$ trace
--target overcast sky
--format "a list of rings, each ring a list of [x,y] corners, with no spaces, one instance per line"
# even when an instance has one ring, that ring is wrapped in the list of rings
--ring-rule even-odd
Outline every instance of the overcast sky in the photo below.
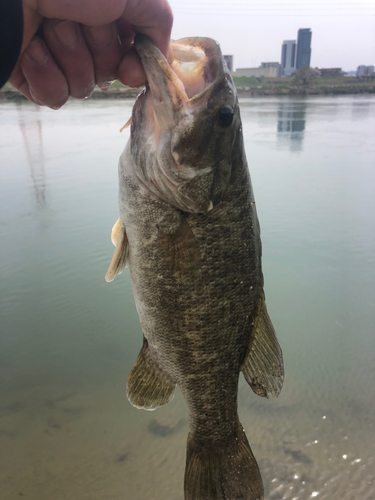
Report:
[[[298,28],[312,28],[312,47],[311,66],[320,68],[341,67],[344,71],[355,70],[358,65],[375,65],[375,0],[326,0],[200,0],[169,0],[175,17],[172,37],[176,39],[188,36],[204,36],[213,38],[220,43],[223,53],[234,55],[234,68],[247,67],[257,67],[262,62],[280,61],[282,40],[296,40]]]

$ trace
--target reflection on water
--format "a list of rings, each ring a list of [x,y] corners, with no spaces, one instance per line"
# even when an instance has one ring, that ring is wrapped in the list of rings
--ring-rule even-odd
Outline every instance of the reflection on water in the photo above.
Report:
[[[306,101],[297,102],[280,100],[278,107],[277,126],[278,138],[280,141],[288,143],[291,151],[296,152],[302,152],[305,127]]]
[[[117,132],[130,116],[132,101],[71,102],[58,112],[27,105],[0,104],[0,499],[26,498],[30,500],[161,500],[181,500],[188,424],[186,408],[179,392],[171,403],[153,412],[138,411],[125,400],[126,381],[143,341],[127,270],[109,286],[103,279],[113,253],[110,231],[118,216],[117,161],[129,134]],[[375,417],[374,412],[375,378],[375,232],[375,179],[374,160],[375,96],[243,99],[241,105],[244,139],[262,230],[264,274],[268,308],[284,352],[286,380],[278,400],[259,399],[241,378],[239,388],[239,415],[263,475],[267,500],[373,500],[375,496]]]
[[[23,108],[25,107],[18,103],[17,107],[19,115],[19,124],[30,170],[31,179],[37,205],[40,209],[44,206],[46,201],[46,196],[45,192],[46,188],[44,162],[43,146],[42,123],[40,119],[40,108],[35,105],[35,113],[25,113]]]
[[[355,120],[361,120],[361,121],[369,119],[371,111],[373,111],[370,106],[366,106],[366,103],[353,101],[352,106],[352,119]]]

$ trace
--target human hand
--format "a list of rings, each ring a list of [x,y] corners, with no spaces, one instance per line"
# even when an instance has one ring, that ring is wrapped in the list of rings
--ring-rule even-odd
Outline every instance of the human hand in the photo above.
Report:
[[[60,108],[71,96],[77,98],[89,97],[96,84],[105,90],[113,80],[117,78],[126,85],[136,87],[145,83],[146,77],[139,58],[132,46],[133,39],[136,32],[147,34],[162,52],[167,55],[173,18],[168,0],[23,0],[24,24],[23,42],[20,56],[9,82],[33,102],[56,109]]]

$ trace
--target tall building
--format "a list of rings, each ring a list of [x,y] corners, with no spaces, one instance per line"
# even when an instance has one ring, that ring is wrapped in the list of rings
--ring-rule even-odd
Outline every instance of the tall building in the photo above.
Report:
[[[312,34],[311,29],[298,29],[297,48],[296,68],[297,70],[304,66],[310,66],[311,50],[311,42]]]
[[[369,76],[374,74],[374,66],[369,66],[361,65],[357,67],[357,70],[356,74],[357,78],[359,78],[363,76]]]
[[[281,66],[281,76],[287,77],[294,73],[296,69],[296,40],[287,40],[282,43]]]

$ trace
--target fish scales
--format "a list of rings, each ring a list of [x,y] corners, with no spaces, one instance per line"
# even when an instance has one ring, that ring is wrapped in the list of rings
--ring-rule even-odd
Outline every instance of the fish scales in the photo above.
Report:
[[[130,140],[120,160],[119,169],[120,190],[119,195],[120,223],[115,225],[112,236],[117,246],[107,277],[109,281],[128,264],[137,308],[144,336],[143,347],[129,378],[127,390],[130,401],[138,408],[151,409],[171,401],[177,384],[188,407],[190,427],[185,478],[185,500],[260,500],[263,496],[263,487],[258,467],[238,418],[237,409],[238,382],[240,370],[257,395],[278,395],[283,379],[282,355],[265,307],[262,276],[260,231],[244,149],[238,104],[233,83],[222,59],[218,45],[210,39],[189,39],[180,42],[187,47],[201,48],[203,77],[207,85],[198,97],[188,98],[182,86],[177,69],[173,72],[164,58],[146,37],[138,37],[135,44],[148,76],[149,86],[138,98],[133,110]],[[160,104],[169,101],[166,111]]]

